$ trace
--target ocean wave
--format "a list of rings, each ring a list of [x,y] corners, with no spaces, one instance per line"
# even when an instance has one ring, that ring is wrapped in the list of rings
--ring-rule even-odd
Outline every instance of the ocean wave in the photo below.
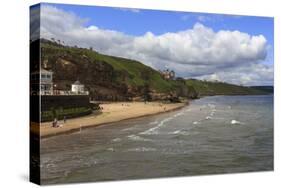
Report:
[[[114,142],[120,142],[121,140],[121,138],[116,138],[111,140]]]
[[[181,130],[177,130],[173,132],[171,133],[173,134],[178,134],[182,131]]]
[[[208,107],[212,109],[215,109],[216,107],[216,105],[212,104],[208,104]]]
[[[209,116],[206,116],[205,119],[208,120],[209,120],[213,118]]]
[[[201,124],[200,121],[195,121],[191,124],[196,125]]]
[[[128,127],[130,128],[126,128],[121,131],[130,131],[136,129],[133,127]]]
[[[177,135],[186,136],[188,136],[198,134],[197,132],[182,130],[177,130],[175,131],[169,134]]]
[[[150,122],[149,125],[153,125],[158,123],[157,119],[156,121]]]
[[[237,125],[244,124],[242,122],[235,120],[231,120],[230,124],[231,123],[233,125]]]
[[[169,117],[167,118],[166,118],[163,120],[158,124],[156,124],[158,125],[147,130],[140,133],[139,134],[145,135],[149,135],[158,134],[157,128],[158,129],[165,125],[165,123],[172,120],[173,118],[174,117]]]
[[[150,141],[152,140],[148,139],[135,135],[131,135],[127,136],[129,140],[138,141]]]
[[[115,148],[107,148],[108,151],[112,151],[113,153],[114,149]]]
[[[185,112],[180,112],[176,114],[172,117],[177,117],[183,115],[184,113]]]
[[[142,152],[156,151],[156,149],[155,148],[143,147],[139,147],[137,148],[132,148],[127,150],[127,151]]]

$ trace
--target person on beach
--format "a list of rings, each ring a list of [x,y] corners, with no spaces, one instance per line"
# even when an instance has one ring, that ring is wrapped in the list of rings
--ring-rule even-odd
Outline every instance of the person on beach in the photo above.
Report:
[[[65,124],[67,119],[66,118],[66,117],[65,115],[63,120]]]
[[[58,126],[58,122],[56,117],[53,122],[53,125],[51,126],[56,127]]]

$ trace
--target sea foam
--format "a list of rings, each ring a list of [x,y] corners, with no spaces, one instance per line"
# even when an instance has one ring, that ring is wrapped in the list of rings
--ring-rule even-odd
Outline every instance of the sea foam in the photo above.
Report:
[[[235,120],[231,120],[231,124],[233,125],[244,124],[242,122]]]
[[[165,123],[173,119],[173,117],[170,117],[166,118],[163,120],[158,124],[156,124],[158,125],[147,130],[140,133],[138,134],[149,135],[158,134],[157,129],[158,129],[165,125]]]
[[[129,140],[138,141],[150,141],[152,140],[148,139],[135,135],[131,135],[127,136]]]
[[[137,147],[139,148],[134,148],[128,149],[128,151],[141,152],[155,151],[157,150],[155,148],[141,147]]]

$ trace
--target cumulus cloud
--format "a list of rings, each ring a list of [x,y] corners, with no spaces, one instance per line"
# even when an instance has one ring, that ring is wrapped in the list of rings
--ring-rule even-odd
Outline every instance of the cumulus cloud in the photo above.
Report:
[[[135,13],[139,13],[142,11],[140,9],[132,8],[116,8],[116,9],[124,11],[127,11]]]
[[[273,79],[273,67],[260,63],[267,58],[267,39],[262,35],[258,35],[254,36],[238,31],[221,30],[216,32],[200,23],[196,23],[193,27],[182,31],[166,33],[160,35],[156,35],[150,31],[140,36],[132,36],[118,31],[103,29],[94,25],[86,27],[85,24],[88,20],[79,17],[73,13],[64,11],[53,6],[45,5],[41,7],[41,38],[54,38],[62,40],[69,45],[75,45],[83,47],[92,47],[96,50],[102,53],[134,59],[138,60],[156,69],[163,69],[166,67],[176,70],[177,75],[188,78],[193,77],[203,79],[213,79],[240,84],[250,85],[255,83],[260,84],[270,83]]]
[[[32,6],[30,9],[30,40],[34,41],[35,40],[36,40],[40,38],[40,7],[38,6]]]
[[[218,81],[225,82],[234,83],[236,84],[249,86],[252,85],[272,85],[273,83],[274,75],[274,71],[272,66],[268,66],[263,64],[251,64],[248,66],[243,66],[235,67],[231,69],[227,69],[222,71],[217,71],[213,73],[197,77],[196,78],[204,80]]]

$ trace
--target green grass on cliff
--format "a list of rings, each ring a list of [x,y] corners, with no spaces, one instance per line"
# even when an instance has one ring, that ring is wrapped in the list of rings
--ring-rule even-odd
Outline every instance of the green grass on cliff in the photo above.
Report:
[[[227,83],[217,82],[204,81],[192,79],[188,79],[187,81],[186,79],[186,84],[190,86],[193,86],[198,93],[202,96],[215,95],[251,95],[264,94],[268,94],[268,92],[263,91],[253,88],[235,85]]]
[[[105,62],[113,67],[115,72],[120,72],[127,75],[126,80],[121,80],[118,76],[114,79],[116,83],[120,83],[125,82],[125,84],[130,85],[136,87],[142,87],[145,85],[149,85],[150,88],[159,92],[169,92],[182,87],[194,88],[201,96],[208,95],[243,95],[268,94],[268,92],[255,88],[246,87],[225,83],[217,82],[213,82],[203,81],[192,79],[185,80],[185,86],[182,82],[174,80],[167,80],[163,79],[159,72],[137,61],[123,58],[117,57],[101,54],[95,51],[86,48],[70,47],[65,46],[43,39],[41,41],[41,46],[44,50],[43,54],[42,52],[43,59],[50,59],[60,57],[62,57],[66,55],[72,57],[73,60],[79,61],[83,61],[83,57],[87,57],[90,61],[92,63],[99,61]]]
[[[159,92],[167,92],[172,91],[177,84],[173,81],[168,81],[163,79],[159,72],[137,61],[123,58],[117,57],[101,54],[95,51],[83,48],[71,47],[67,47],[55,44],[49,41],[47,42],[45,41],[40,44],[44,48],[43,59],[50,59],[50,56],[57,56],[70,55],[73,57],[78,57],[87,56],[93,64],[97,61],[105,62],[109,64],[113,67],[115,71],[119,71],[127,74],[129,78],[125,80],[126,84],[138,87],[139,86],[141,87],[147,84],[153,89]],[[116,82],[121,82],[117,76]]]
[[[147,84],[152,88],[160,92],[167,92],[173,90],[175,83],[172,81],[168,81],[163,79],[159,72],[155,70],[150,67],[143,64],[137,61],[123,58],[110,56],[101,54],[87,50],[85,50],[85,54],[86,53],[88,57],[98,60],[103,61],[109,64],[117,71],[123,71],[129,74],[129,78],[126,82],[130,85],[137,86],[143,86]]]

